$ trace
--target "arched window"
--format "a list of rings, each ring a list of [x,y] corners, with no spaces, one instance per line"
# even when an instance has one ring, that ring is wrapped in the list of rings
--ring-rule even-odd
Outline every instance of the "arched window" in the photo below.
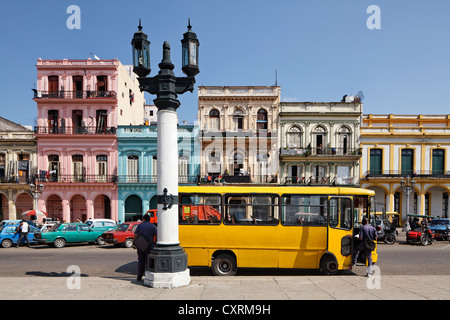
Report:
[[[267,119],[268,119],[267,115],[267,111],[264,109],[262,108],[258,110],[257,115],[257,128],[258,130],[263,129],[268,129],[268,123]]]
[[[302,148],[302,139],[303,133],[301,128],[297,126],[293,126],[288,130],[287,135],[287,147],[290,148],[295,148],[297,149]]]
[[[211,130],[220,130],[220,112],[216,109],[212,109],[209,114],[211,126],[210,125]]]
[[[312,133],[313,135],[313,148],[315,149],[316,153],[316,154],[320,154],[324,153],[324,151],[327,145],[327,131],[325,127],[321,125],[317,125],[314,129]]]
[[[339,154],[343,154],[344,155],[351,151],[350,148],[351,144],[350,140],[351,136],[351,131],[347,126],[343,126],[337,131],[338,137],[338,141]]]
[[[233,118],[234,130],[240,130],[244,129],[243,126],[243,121],[245,114],[245,113],[242,109],[238,108],[236,108],[233,113]]]

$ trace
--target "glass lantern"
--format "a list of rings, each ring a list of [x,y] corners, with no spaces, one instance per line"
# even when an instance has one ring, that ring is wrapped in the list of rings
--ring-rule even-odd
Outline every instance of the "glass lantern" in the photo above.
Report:
[[[181,40],[182,46],[182,69],[184,73],[189,77],[193,77],[199,73],[198,58],[199,42],[195,33],[191,29],[190,20],[188,26],[188,31],[184,35],[183,39]]]
[[[131,43],[132,45],[133,63],[134,69],[133,67],[133,72],[137,74],[140,77],[145,77],[149,74],[151,70],[150,65],[150,43],[147,39],[147,35],[142,31],[141,21],[139,19],[139,24],[138,28],[139,30],[135,33]]]

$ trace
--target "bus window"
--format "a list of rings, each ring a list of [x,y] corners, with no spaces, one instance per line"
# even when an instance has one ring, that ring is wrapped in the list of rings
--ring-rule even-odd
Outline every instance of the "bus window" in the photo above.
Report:
[[[352,223],[352,198],[341,198],[343,197],[337,198],[334,197],[330,199],[330,218],[329,223],[330,227],[350,230]]]
[[[278,195],[259,195],[241,194],[239,195],[225,195],[226,216],[224,220],[224,224],[244,225],[248,224],[265,225],[278,225]]]
[[[326,226],[327,216],[327,203],[328,199],[327,196],[321,195],[283,195],[282,217],[282,224],[288,226],[302,225],[305,226]]]
[[[339,205],[338,207],[339,199],[337,198],[331,198],[330,201],[330,216],[329,225],[332,227],[337,227],[339,223]]]
[[[221,218],[221,196],[208,194],[209,195],[193,194],[179,194],[180,203],[179,206],[179,224],[220,224]]]

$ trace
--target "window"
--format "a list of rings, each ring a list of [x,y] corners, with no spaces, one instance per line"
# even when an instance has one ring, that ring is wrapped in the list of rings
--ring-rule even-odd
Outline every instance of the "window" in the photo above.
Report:
[[[233,121],[234,129],[235,131],[244,129],[243,126],[243,119],[245,115],[244,111],[238,108],[234,110],[233,117]]]
[[[97,110],[96,113],[96,121],[97,125],[96,129],[96,133],[104,133],[106,132],[107,124],[107,110]]]
[[[314,154],[322,154],[327,144],[326,138],[327,136],[327,131],[324,126],[319,125],[313,129],[313,145],[315,149],[316,153]]]
[[[264,109],[262,108],[258,110],[257,115],[257,130],[264,129],[268,129],[268,122],[267,111]]]
[[[74,182],[79,182],[83,181],[83,156],[81,155],[73,155],[72,157],[73,167]]]
[[[382,173],[382,149],[371,149],[370,152],[370,169],[369,173],[378,175]]]
[[[186,156],[182,156],[184,155],[178,157],[178,170],[179,182],[183,183],[187,183],[188,182],[189,168],[189,158]]]
[[[48,96],[51,98],[56,98],[58,97],[59,85],[59,77],[57,76],[48,76]]]
[[[97,76],[97,87],[98,95],[103,97],[106,96],[107,86],[107,76],[102,75],[98,75],[100,76]]]
[[[297,149],[302,148],[302,129],[297,126],[293,126],[288,130],[287,135],[287,147],[289,148],[293,148]]]
[[[351,131],[348,127],[344,126],[339,129],[338,134],[339,153],[337,154],[341,154],[343,155],[348,154],[350,147],[350,135]]]
[[[96,158],[97,161],[96,168],[97,181],[106,182],[107,178],[107,156],[105,155],[100,155],[96,156]]]
[[[51,182],[57,182],[58,180],[60,166],[59,159],[59,155],[49,155],[48,158],[48,164],[49,178]]]
[[[348,166],[338,166],[337,169],[336,184],[342,185],[346,185],[353,184],[353,178],[350,174],[351,168]]]
[[[212,109],[209,114],[210,119],[211,123],[211,127],[210,125],[211,130],[220,130],[220,112],[216,109]]]
[[[330,199],[330,218],[329,223],[330,227],[344,229],[350,230],[352,223],[352,200],[349,198],[338,198],[334,197]]]
[[[282,224],[289,226],[301,225],[304,226],[326,226],[327,218],[327,196],[323,195],[283,195],[282,202]]]
[[[62,231],[67,232],[67,231],[70,232],[76,232],[77,230],[77,229],[76,225],[66,225]]]
[[[413,173],[414,167],[413,163],[414,157],[414,150],[412,149],[402,149],[401,152],[401,174],[405,174],[410,175]]]
[[[73,76],[73,87],[74,97],[77,98],[83,98],[83,76]]]
[[[440,175],[444,174],[444,168],[445,150],[443,149],[433,149],[432,154],[432,174],[435,175]]]
[[[234,195],[225,195],[225,207],[226,215],[224,221],[225,224],[241,225],[278,225],[278,196],[269,194],[265,195],[261,194],[254,195],[244,194],[238,194]]]
[[[139,157],[136,155],[129,155],[127,161],[127,176],[128,174],[127,182],[136,182],[138,181],[139,171]]]
[[[197,194],[179,194],[180,201],[179,210],[179,224],[213,224],[215,225],[220,224],[221,218],[221,196],[208,194],[209,195]]]

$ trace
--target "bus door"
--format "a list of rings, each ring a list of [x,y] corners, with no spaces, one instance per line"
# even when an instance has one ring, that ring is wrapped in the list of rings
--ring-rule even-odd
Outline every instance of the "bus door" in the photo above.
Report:
[[[352,229],[352,197],[347,197],[329,196],[328,217],[327,248],[328,252],[336,258],[337,266],[339,270],[344,269],[351,264]]]

